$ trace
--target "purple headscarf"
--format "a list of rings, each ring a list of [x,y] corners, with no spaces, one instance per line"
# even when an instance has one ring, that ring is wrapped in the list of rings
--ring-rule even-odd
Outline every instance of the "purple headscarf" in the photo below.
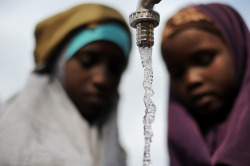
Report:
[[[210,18],[218,28],[224,40],[232,52],[236,68],[237,75],[237,79],[239,90],[229,114],[225,120],[212,128],[208,133],[206,140],[203,136],[195,119],[190,115],[186,109],[173,98],[172,99],[173,94],[170,94],[169,111],[168,120],[169,124],[168,133],[168,145],[169,149],[171,166],[216,166],[220,165],[241,166],[250,166],[250,84],[250,34],[248,29],[240,15],[232,8],[226,5],[215,3],[211,4],[193,6],[202,12]]]

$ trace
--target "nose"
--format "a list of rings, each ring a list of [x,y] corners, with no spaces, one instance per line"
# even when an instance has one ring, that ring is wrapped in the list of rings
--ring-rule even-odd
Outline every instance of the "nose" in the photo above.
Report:
[[[92,77],[93,84],[99,88],[104,89],[108,87],[110,82],[109,73],[108,69],[106,65],[102,64],[103,65],[100,65],[97,67],[96,68],[92,74],[93,74]]]
[[[187,70],[185,80],[188,90],[192,90],[199,86],[203,83],[203,78],[202,71],[200,69],[196,68],[191,68]]]

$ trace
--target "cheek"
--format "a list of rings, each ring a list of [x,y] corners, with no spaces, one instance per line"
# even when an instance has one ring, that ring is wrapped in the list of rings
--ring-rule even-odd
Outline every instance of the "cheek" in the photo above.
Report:
[[[110,87],[111,92],[113,93],[117,93],[118,91],[118,89],[120,81],[120,77],[116,77],[111,79],[112,80],[109,87]]]
[[[209,87],[211,87],[216,94],[217,97],[213,108],[217,110],[227,105],[231,102],[234,97],[235,88],[236,82],[236,74],[235,69],[232,58],[227,54],[225,55],[221,55],[217,58],[215,62],[211,67],[213,70],[210,74]]]
[[[75,92],[79,92],[81,88],[84,84],[83,82],[84,78],[81,78],[85,75],[83,73],[82,75],[81,67],[78,62],[72,61],[71,60],[66,64],[65,69],[65,76],[64,85],[66,90],[68,94],[71,94]]]
[[[186,92],[183,84],[177,81],[171,81],[171,88],[170,88],[173,94],[176,95],[176,96],[180,101],[185,102],[186,94]]]
[[[236,79],[235,66],[234,66],[232,58],[227,55],[226,57],[225,55],[216,59],[215,63],[211,66],[212,69],[210,73],[211,73],[211,77],[212,79],[213,77],[215,86],[217,86],[218,89],[221,89],[222,93],[226,93],[226,91],[231,90],[235,87]]]

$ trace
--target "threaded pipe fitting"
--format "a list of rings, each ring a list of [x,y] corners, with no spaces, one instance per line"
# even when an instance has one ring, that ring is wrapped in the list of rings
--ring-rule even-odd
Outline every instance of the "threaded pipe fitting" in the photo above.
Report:
[[[136,11],[132,13],[129,17],[130,26],[137,29],[137,46],[140,47],[150,47],[154,45],[154,33],[153,31],[155,27],[159,25],[160,17],[160,16],[156,11],[149,9],[141,9],[143,10]]]

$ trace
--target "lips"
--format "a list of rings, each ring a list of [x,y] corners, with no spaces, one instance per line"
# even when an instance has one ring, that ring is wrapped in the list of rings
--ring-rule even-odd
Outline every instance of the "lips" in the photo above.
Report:
[[[214,93],[208,92],[206,93],[201,93],[194,95],[191,96],[191,100],[190,100],[192,105],[194,105],[194,106],[199,108],[200,107],[205,107],[209,105],[212,101],[214,97]]]
[[[84,96],[84,100],[87,102],[94,104],[101,104],[106,103],[104,102],[108,99],[107,95],[101,94],[87,93],[89,94],[85,94]]]

